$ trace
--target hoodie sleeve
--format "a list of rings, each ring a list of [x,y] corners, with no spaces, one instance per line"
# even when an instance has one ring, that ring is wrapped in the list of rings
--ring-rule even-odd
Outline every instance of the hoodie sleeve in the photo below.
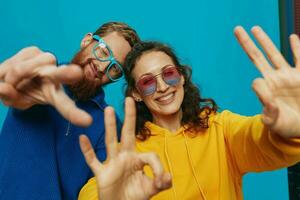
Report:
[[[95,177],[94,177],[90,179],[84,186],[81,190],[78,197],[78,200],[98,200],[97,184],[96,181]]]
[[[257,172],[273,170],[289,166],[294,164],[300,161],[300,138],[291,138],[289,139],[283,138],[276,134],[270,132],[266,126],[262,122],[261,115],[258,115],[250,117],[243,116],[226,111],[223,111],[221,115],[225,139],[228,151],[234,163],[237,167],[241,174],[249,172]]]

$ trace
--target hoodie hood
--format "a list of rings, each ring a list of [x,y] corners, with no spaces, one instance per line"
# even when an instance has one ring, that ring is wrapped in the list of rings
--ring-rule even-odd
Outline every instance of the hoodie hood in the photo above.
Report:
[[[178,160],[174,162],[174,159],[172,155],[172,149],[178,147],[182,149],[182,153],[185,153],[186,163],[185,161],[186,166],[186,170],[189,170],[189,174],[191,175],[190,179],[194,184],[196,190],[198,190],[198,196],[203,197],[200,199],[206,200],[206,198],[200,184],[194,165],[195,165],[191,155],[191,150],[189,146],[188,137],[185,132],[186,128],[182,125],[176,132],[172,132],[155,124],[151,122],[146,122],[145,125],[151,132],[151,140],[155,140],[159,141],[161,150],[160,155],[164,158],[165,162],[167,171],[169,171],[174,181],[176,177],[177,171],[176,167],[177,165],[176,163]],[[173,183],[173,185],[171,189],[173,194],[173,199],[180,199],[181,194],[178,193],[177,187],[181,186]],[[181,145],[173,145],[180,140]]]

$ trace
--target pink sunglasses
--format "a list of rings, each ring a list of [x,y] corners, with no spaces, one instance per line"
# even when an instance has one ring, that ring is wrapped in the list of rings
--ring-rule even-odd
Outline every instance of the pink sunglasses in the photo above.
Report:
[[[171,86],[175,86],[176,85],[180,82],[181,78],[181,75],[177,67],[176,67],[172,65],[167,65],[169,66],[166,66],[162,69],[161,73],[155,75],[151,74],[146,74],[141,77],[141,79],[140,77],[136,83],[136,87],[138,91],[139,91],[141,95],[146,96],[153,94],[156,91],[157,87],[157,76],[160,75],[162,76],[163,81],[167,84]]]

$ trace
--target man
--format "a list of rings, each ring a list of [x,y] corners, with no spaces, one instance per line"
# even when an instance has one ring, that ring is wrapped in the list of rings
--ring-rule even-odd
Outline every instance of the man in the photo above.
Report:
[[[94,34],[90,33],[86,34],[81,43],[81,48],[71,61],[72,65],[56,67],[56,60],[54,56],[35,47],[25,48],[1,64],[0,69],[0,97],[4,104],[11,107],[5,120],[0,138],[0,156],[1,160],[0,171],[0,199],[76,199],[80,189],[92,175],[81,154],[78,139],[79,134],[86,133],[90,138],[98,156],[103,161],[106,157],[104,139],[103,110],[107,105],[104,100],[104,93],[101,87],[113,81],[117,81],[123,74],[122,65],[128,52],[134,44],[139,41],[138,33],[126,24],[117,22],[110,22],[101,26]]]

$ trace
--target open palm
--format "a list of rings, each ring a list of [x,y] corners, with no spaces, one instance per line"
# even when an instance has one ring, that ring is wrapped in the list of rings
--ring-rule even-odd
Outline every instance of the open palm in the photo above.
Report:
[[[253,88],[264,106],[263,115],[263,121],[272,131],[277,133],[284,137],[300,137],[300,42],[298,36],[294,34],[290,36],[290,42],[294,57],[295,67],[290,66],[264,31],[259,27],[252,28],[252,33],[264,50],[270,62],[270,64],[268,61],[260,50],[256,46],[242,27],[237,27],[235,30],[235,34],[238,40],[245,51],[261,73],[262,73],[263,78],[257,78],[253,83]]]

